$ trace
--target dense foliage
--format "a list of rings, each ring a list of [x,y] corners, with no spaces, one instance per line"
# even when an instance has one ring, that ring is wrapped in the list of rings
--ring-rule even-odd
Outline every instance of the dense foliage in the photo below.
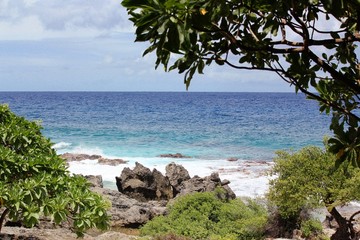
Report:
[[[163,64],[165,71],[177,69],[181,73],[185,73],[184,80],[187,88],[195,72],[202,74],[205,66],[210,64],[226,65],[236,69],[261,70],[272,72],[309,97],[318,101],[322,112],[333,113],[331,128],[335,137],[329,141],[331,151],[337,154],[338,165],[346,160],[356,166],[360,166],[360,142],[359,115],[360,69],[356,49],[360,40],[360,1],[355,0],[202,0],[123,0],[122,4],[127,10],[136,28],[136,41],[148,42],[149,46],[144,53],[156,52],[156,67]],[[313,93],[314,88],[318,93]]]
[[[58,156],[52,148],[52,143],[41,134],[41,128],[38,123],[29,121],[12,113],[6,105],[0,105],[0,207],[3,211],[0,221],[0,231],[6,214],[13,221],[21,220],[24,225],[28,227],[32,227],[38,223],[41,216],[49,216],[57,224],[69,221],[74,231],[81,236],[86,229],[94,227],[105,229],[108,227],[108,220],[107,209],[109,205],[108,201],[103,200],[101,196],[90,191],[87,180],[79,176],[71,176],[63,159]]]
[[[188,237],[192,239],[225,239],[229,240],[234,239],[259,239],[263,236],[265,229],[265,225],[267,221],[267,213],[266,209],[252,201],[250,201],[246,204],[239,199],[232,200],[227,203],[217,198],[215,193],[197,193],[184,196],[176,200],[169,208],[169,214],[165,216],[160,216],[155,218],[146,224],[141,230],[142,235],[149,235],[153,236],[171,234]]]
[[[341,166],[338,170],[335,166],[335,156],[327,151],[316,147],[307,147],[297,152],[286,152],[284,151],[278,152],[272,172],[277,177],[270,182],[269,199],[277,208],[282,218],[292,221],[300,221],[299,217],[302,210],[325,206],[338,223],[340,227],[339,231],[348,234],[353,234],[348,221],[337,211],[336,207],[340,206],[351,201],[360,199],[360,194],[358,190],[360,189],[360,169],[351,167]],[[300,225],[301,221],[296,224]]]

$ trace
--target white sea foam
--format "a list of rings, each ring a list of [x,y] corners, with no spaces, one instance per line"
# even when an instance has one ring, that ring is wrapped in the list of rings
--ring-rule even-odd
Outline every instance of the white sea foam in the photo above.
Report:
[[[69,147],[73,144],[66,142],[60,142],[58,143],[57,143],[53,145],[53,149],[58,150],[64,149]]]
[[[82,154],[95,155],[99,155],[104,156],[103,150],[102,149],[98,147],[94,147],[92,148],[83,145],[77,146],[70,150],[72,151],[69,152]]]
[[[134,168],[136,161],[151,169],[155,168],[164,174],[166,165],[172,162],[183,165],[189,172],[190,176],[199,175],[197,176],[204,177],[209,175],[213,172],[218,172],[222,180],[226,179],[230,181],[230,186],[237,196],[244,196],[253,197],[262,196],[267,192],[269,178],[266,174],[266,170],[270,169],[272,164],[271,163],[242,161],[230,162],[226,160],[213,160],[191,159],[156,158],[122,158],[129,162],[126,164],[122,164],[117,166],[101,165],[97,163],[97,160],[87,160],[69,163],[69,170],[73,173],[87,175],[101,175],[104,181],[115,183],[115,176],[119,176],[124,167]]]

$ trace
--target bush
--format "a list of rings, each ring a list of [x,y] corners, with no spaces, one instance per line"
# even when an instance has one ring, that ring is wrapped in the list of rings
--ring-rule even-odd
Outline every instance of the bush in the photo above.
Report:
[[[196,193],[181,197],[169,206],[169,215],[156,217],[141,228],[141,235],[157,236],[169,234],[174,234],[180,236],[191,237],[191,239],[211,239],[218,240],[225,239],[229,240],[234,239],[258,239],[263,236],[267,219],[267,210],[253,201],[249,200],[247,204],[239,199],[232,200],[228,202],[222,201],[216,197],[214,193]]]
[[[302,237],[304,237],[307,239],[312,237],[319,236],[322,232],[322,225],[320,221],[318,220],[312,219],[310,219],[301,223],[301,227]]]
[[[72,176],[67,169],[65,161],[56,154],[49,139],[45,138],[41,133],[41,127],[35,122],[29,121],[22,117],[17,116],[5,105],[0,105],[0,207],[3,211],[0,218],[0,231],[6,214],[13,221],[21,221],[26,227],[32,227],[39,223],[40,216],[47,216],[51,218],[55,224],[59,224],[68,220],[72,225],[72,229],[81,237],[86,229],[96,227],[100,229],[108,229],[109,217],[107,214],[107,208],[111,205],[99,195],[90,191],[88,182],[83,177],[77,176]]]
[[[326,144],[324,149],[313,147],[307,147],[295,152],[289,152],[281,151],[277,153],[277,157],[274,160],[275,164],[271,173],[277,177],[270,181],[270,185],[268,197],[270,201],[277,209],[280,216],[284,222],[293,228],[299,228],[302,220],[299,213],[318,207],[326,207],[339,225],[338,232],[350,234],[347,220],[337,211],[336,207],[352,201],[360,199],[360,194],[358,190],[360,187],[360,169],[349,165],[343,164],[339,166],[336,165],[336,156],[329,152]],[[314,225],[306,225],[311,223],[306,223],[304,227],[306,231],[310,231],[310,226],[314,227]],[[344,240],[347,237],[342,236]]]

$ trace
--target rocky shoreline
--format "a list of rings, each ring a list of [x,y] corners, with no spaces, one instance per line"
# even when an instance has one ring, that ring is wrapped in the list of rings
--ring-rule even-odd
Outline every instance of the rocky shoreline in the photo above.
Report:
[[[233,199],[236,197],[229,185],[230,181],[220,179],[219,174],[215,172],[208,176],[204,177],[195,176],[191,177],[188,172],[183,166],[173,163],[167,164],[165,176],[155,168],[152,170],[136,162],[134,169],[124,167],[120,175],[115,177],[118,190],[107,189],[103,187],[103,181],[101,176],[89,175],[84,177],[90,182],[92,191],[96,192],[102,195],[111,202],[112,206],[108,212],[111,217],[111,230],[104,232],[100,232],[96,230],[91,230],[86,233],[83,239],[88,240],[93,240],[118,239],[129,240],[138,239],[137,233],[136,229],[156,216],[166,214],[166,206],[168,202],[179,196],[195,192],[213,191],[217,188],[222,188],[223,190],[219,196],[225,199]],[[4,226],[0,235],[0,239],[9,240],[21,239],[42,240],[55,240],[60,239],[67,240],[76,239],[76,234],[72,233],[67,225],[59,226],[55,226],[47,219],[43,219],[38,226],[31,229],[20,227],[16,227]],[[103,158],[98,155],[67,155],[67,161],[81,161],[87,159],[97,160]],[[351,214],[360,208],[358,204],[351,204],[338,210],[345,216]],[[325,232],[330,237],[334,232],[334,223],[325,218],[325,214],[323,212]],[[259,165],[270,165],[265,162],[248,162],[245,164],[252,167]],[[360,226],[356,224],[357,229]]]
[[[193,192],[213,191],[218,187],[225,189],[222,194],[222,198],[232,199],[236,197],[232,191],[228,186],[229,181],[225,180],[221,180],[217,173],[211,175],[203,178],[198,176],[190,177],[186,169],[180,165],[172,163],[167,166],[167,172],[165,176],[155,169],[151,170],[136,162],[135,169],[124,168],[120,176],[116,178],[119,191],[103,188],[102,176],[89,175],[84,177],[90,182],[92,191],[100,194],[110,201],[112,205],[108,212],[111,217],[111,229],[117,229],[128,228],[135,229],[144,224],[156,216],[166,214],[166,207],[167,203],[176,197]],[[16,227],[4,226],[1,234],[0,239],[38,239],[42,240],[63,239],[75,239],[76,235],[70,231],[66,225],[62,226],[55,226],[47,219],[43,219],[40,224],[31,229]],[[118,231],[108,231],[103,233],[95,231],[91,231],[85,235],[84,239],[136,239],[136,237],[122,233]],[[76,159],[81,159],[78,155]],[[88,156],[81,156],[84,157],[88,159]],[[96,155],[95,159],[99,159]]]

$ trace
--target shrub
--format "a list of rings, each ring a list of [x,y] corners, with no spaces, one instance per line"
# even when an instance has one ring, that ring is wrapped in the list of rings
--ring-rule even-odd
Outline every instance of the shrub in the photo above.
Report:
[[[275,164],[272,170],[272,174],[277,176],[270,183],[269,193],[268,195],[269,199],[276,207],[281,217],[287,222],[294,222],[288,226],[298,227],[301,222],[300,213],[305,210],[320,207],[326,207],[339,225],[338,232],[350,235],[348,221],[337,211],[336,207],[354,200],[360,200],[360,194],[358,190],[360,187],[360,169],[352,166],[344,164],[339,166],[336,165],[336,157],[326,149],[321,149],[317,147],[307,147],[295,152],[288,152],[282,151],[277,153],[277,157],[274,160]],[[346,239],[346,235],[342,235],[342,239]]]
[[[265,225],[267,221],[267,210],[253,201],[249,200],[247,204],[239,199],[232,200],[227,202],[217,198],[215,193],[196,193],[180,197],[173,204],[169,206],[169,214],[165,216],[156,217],[141,228],[141,234],[155,236],[170,234],[174,234],[180,236],[190,237],[192,239],[211,239],[218,240],[225,239],[229,240],[234,239],[258,239],[262,237],[264,233]]]
[[[96,227],[100,229],[106,229],[108,226],[109,218],[107,214],[108,202],[103,200],[101,196],[90,191],[88,182],[83,177],[77,176],[72,176],[67,169],[66,163],[56,153],[52,148],[52,143],[41,134],[41,127],[35,122],[29,121],[22,117],[17,116],[5,105],[0,105],[0,208],[3,212],[0,218],[0,231],[6,214],[12,221],[17,221],[21,220],[24,225],[28,227],[32,227],[38,223],[41,215],[50,217],[56,225],[68,220],[72,225],[72,229],[81,237],[86,229]]]
[[[313,219],[309,219],[309,220],[304,221],[301,223],[301,227],[302,237],[308,238],[318,236],[322,233],[322,225],[320,221],[318,220]]]

